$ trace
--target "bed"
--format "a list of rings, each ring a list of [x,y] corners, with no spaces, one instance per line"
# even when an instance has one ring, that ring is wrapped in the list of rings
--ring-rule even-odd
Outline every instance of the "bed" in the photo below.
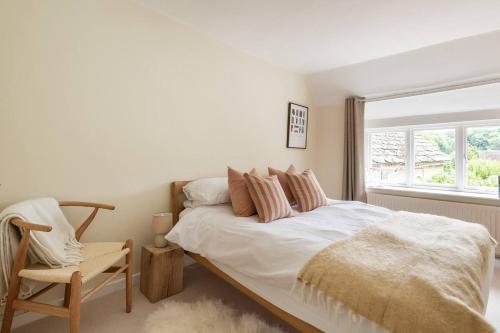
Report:
[[[181,217],[182,223],[177,224],[168,235],[167,239],[180,245],[189,256],[263,306],[301,332],[387,332],[384,328],[354,313],[340,303],[335,305],[335,316],[316,305],[304,301],[293,292],[294,282],[298,272],[311,256],[334,241],[350,236],[367,226],[383,219],[392,212],[387,209],[355,202],[329,200],[328,205],[303,214],[296,213],[289,219],[278,220],[270,224],[257,223],[256,217],[235,217],[229,205],[206,206],[193,209],[184,209],[182,205],[183,199],[182,188],[189,182],[185,181],[178,181],[171,184],[171,203],[175,224]],[[492,250],[488,271],[482,284],[482,296],[487,300],[491,279],[493,275],[494,254]]]

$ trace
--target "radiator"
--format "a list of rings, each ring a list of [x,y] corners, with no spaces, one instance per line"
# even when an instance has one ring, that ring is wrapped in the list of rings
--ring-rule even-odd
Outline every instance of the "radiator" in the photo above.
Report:
[[[368,203],[375,205],[382,206],[394,210],[401,210],[420,213],[426,213],[445,216],[470,222],[478,223],[483,225],[489,230],[491,235],[498,241],[500,241],[500,207],[490,206],[475,204],[450,202],[437,200],[418,198],[407,197],[392,195],[373,193],[368,193]],[[496,250],[496,256],[500,257],[500,244]]]

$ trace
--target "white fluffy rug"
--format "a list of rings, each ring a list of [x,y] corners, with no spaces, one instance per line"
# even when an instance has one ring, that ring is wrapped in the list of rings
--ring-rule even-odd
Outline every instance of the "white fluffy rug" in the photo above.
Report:
[[[236,310],[225,305],[219,300],[204,300],[193,303],[171,302],[165,302],[159,309],[154,312],[147,318],[144,333],[195,333],[199,332],[208,333],[285,333],[280,329],[269,325],[253,314],[249,314],[237,315]]]

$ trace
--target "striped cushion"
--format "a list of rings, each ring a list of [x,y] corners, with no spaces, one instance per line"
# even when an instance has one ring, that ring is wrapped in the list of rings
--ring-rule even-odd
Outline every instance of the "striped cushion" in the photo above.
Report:
[[[305,212],[310,211],[318,207],[326,205],[326,196],[319,184],[312,170],[308,169],[300,174],[286,173],[290,187],[294,197],[297,201],[298,205],[298,210],[301,212]]]
[[[262,177],[245,173],[244,175],[251,198],[255,205],[259,218],[259,222],[269,222],[281,218],[289,217],[292,212],[290,205],[280,184],[277,176]]]

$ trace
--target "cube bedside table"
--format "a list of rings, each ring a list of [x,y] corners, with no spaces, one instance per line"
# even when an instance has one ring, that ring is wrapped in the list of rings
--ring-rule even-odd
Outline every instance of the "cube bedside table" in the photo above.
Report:
[[[147,245],[142,247],[141,264],[140,291],[153,303],[182,291],[183,285],[183,257],[184,253],[182,248],[177,245],[169,242],[165,248],[157,248],[153,245]]]

